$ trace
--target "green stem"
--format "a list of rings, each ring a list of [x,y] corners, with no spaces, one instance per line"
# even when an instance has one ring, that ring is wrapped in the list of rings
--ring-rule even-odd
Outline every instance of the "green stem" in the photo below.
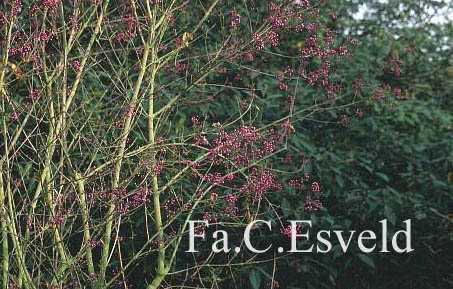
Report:
[[[81,60],[80,71],[77,73],[76,78],[69,94],[68,98],[63,100],[61,114],[57,121],[55,123],[55,115],[52,98],[51,97],[51,87],[52,79],[47,75],[45,61],[43,65],[47,84],[46,88],[49,110],[49,132],[47,136],[45,165],[41,173],[38,185],[34,193],[30,206],[30,212],[29,216],[33,216],[40,195],[46,180],[49,182],[48,191],[46,194],[46,201],[51,208],[52,215],[54,215],[54,211],[51,206],[53,202],[50,188],[52,188],[51,181],[51,162],[56,146],[57,139],[65,122],[65,117],[72,101],[77,91],[79,85],[83,77],[83,73],[88,59],[90,56],[92,47],[102,28],[102,23],[110,0],[106,0],[103,7],[102,11],[98,17],[95,29],[91,37],[84,55]],[[57,227],[54,229],[57,244],[57,248],[63,260],[63,265],[59,268],[58,277],[60,277],[64,272],[69,264],[68,261],[70,261],[66,256],[60,234]],[[67,59],[67,55],[70,49],[68,43],[65,48],[65,54],[63,60]],[[27,243],[30,233],[27,227],[25,239]],[[71,32],[71,38],[74,35]]]
[[[2,236],[2,288],[7,288],[8,284],[9,261],[8,242],[7,219],[7,212],[5,202],[5,194],[3,180],[3,168],[4,160],[8,161],[8,146],[7,137],[8,139],[7,131],[5,111],[5,101],[7,94],[5,87],[5,66],[8,60],[8,53],[10,48],[12,29],[13,26],[11,18],[9,24],[7,27],[7,40],[1,63],[0,86],[1,108],[1,113],[3,117],[2,122],[2,128],[3,134],[5,155],[0,162],[0,212]]]
[[[91,239],[89,225],[89,214],[88,209],[86,203],[86,199],[84,185],[84,181],[81,177],[79,173],[76,173],[76,179],[78,187],[79,201],[81,212],[83,224],[84,238],[85,254],[88,266],[88,271],[90,275],[95,273],[94,268],[91,248],[88,244],[89,240]],[[92,282],[92,288],[94,288],[94,282]]]
[[[0,172],[0,216],[1,220],[2,240],[2,288],[7,289],[8,285],[9,260],[8,245],[7,219],[7,213],[5,207],[5,195],[3,185],[3,178],[1,175],[2,173]]]
[[[165,252],[164,235],[163,230],[161,213],[160,206],[160,194],[159,190],[158,179],[155,174],[152,179],[153,202],[155,219],[156,224],[156,228],[159,240],[158,245],[158,276],[165,277],[166,268],[165,261]],[[154,146],[156,143],[155,139],[154,126],[154,101],[155,79],[157,71],[157,66],[155,62],[156,56],[156,50],[155,52],[156,43],[153,42],[151,52],[151,68],[150,91],[149,97],[148,118],[148,140],[150,145]],[[154,40],[155,32],[154,28],[151,32],[151,36]],[[152,13],[153,21],[155,21],[155,17],[156,13]],[[155,166],[157,163],[155,159],[155,152],[153,156]]]
[[[160,273],[158,274],[148,286],[147,289],[157,289],[164,279],[168,271],[164,271],[166,272]]]
[[[12,241],[13,241],[13,246],[17,252],[15,256],[16,261],[18,265],[19,275],[21,278],[25,278],[25,282],[24,284],[26,289],[32,288],[34,289],[35,287],[27,269],[26,270],[24,255],[21,243],[19,242],[17,233],[15,227],[15,212],[12,206],[12,196],[11,191],[9,186],[7,186],[8,208],[8,214],[3,217],[8,218],[10,222],[7,222],[8,230],[10,232]],[[0,191],[4,193],[3,180],[3,176],[0,172]]]
[[[8,248],[7,220],[6,222],[7,214],[5,208],[5,194],[3,184],[3,178],[2,174],[3,168],[3,157],[0,163],[0,212],[2,235],[2,259],[3,257],[2,266],[2,288],[7,288],[8,284],[9,259]],[[5,160],[7,157],[8,150],[7,139],[7,132],[5,111],[5,107],[6,89],[4,89],[5,68],[4,65],[8,59],[8,55],[9,45],[11,39],[11,35],[12,23],[8,31],[8,35],[7,46],[4,53],[2,63],[0,79],[0,96],[2,101],[1,106],[3,118],[2,120],[3,124],[3,134],[5,150]]]
[[[115,204],[112,202],[109,206],[106,217],[106,224],[104,236],[104,246],[102,252],[100,266],[100,273],[99,282],[100,286],[104,286],[105,282],[105,274],[108,263],[109,254],[114,212],[115,210]],[[120,175],[123,158],[125,151],[126,141],[132,126],[132,122],[134,113],[129,113],[126,118],[122,132],[120,137],[118,150],[116,154],[118,158],[114,164],[114,176],[112,180],[112,189],[118,188],[120,181]],[[149,53],[149,43],[151,39],[151,33],[148,42],[145,46],[143,57],[141,62],[141,66],[139,74],[135,84],[133,94],[129,105],[129,109],[136,111],[135,110],[138,101],[138,97],[147,66]]]

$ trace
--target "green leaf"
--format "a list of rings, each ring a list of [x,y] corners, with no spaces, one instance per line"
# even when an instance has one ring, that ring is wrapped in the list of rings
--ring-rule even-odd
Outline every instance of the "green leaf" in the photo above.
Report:
[[[253,289],[259,289],[260,287],[261,282],[261,278],[259,272],[256,270],[252,270],[249,276],[249,280],[251,285]]]
[[[376,175],[380,177],[380,178],[386,182],[389,182],[390,181],[389,177],[385,174],[377,172]]]
[[[282,203],[281,201],[281,205],[283,212],[284,216],[287,216],[292,212],[290,203],[289,202],[286,198],[283,198]]]
[[[396,216],[394,212],[389,206],[385,206],[384,209],[384,214],[388,220],[389,220],[392,225],[395,225],[396,221]]]
[[[362,262],[371,267],[372,267],[374,270],[375,266],[374,262],[372,258],[364,254],[358,254],[358,257]]]
[[[344,181],[341,175],[340,174],[336,174],[336,181],[340,189],[344,188]]]

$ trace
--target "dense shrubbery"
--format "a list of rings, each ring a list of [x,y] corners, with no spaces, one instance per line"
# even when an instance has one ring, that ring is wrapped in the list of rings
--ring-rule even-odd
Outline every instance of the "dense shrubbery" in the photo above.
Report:
[[[372,14],[366,19],[355,24],[348,18],[344,20],[352,36],[356,36],[361,45],[352,62],[344,69],[349,71],[348,75],[370,80],[380,80],[401,88],[405,97],[395,103],[387,102],[384,109],[377,103],[362,106],[363,115],[357,115],[355,109],[346,109],[334,116],[340,121],[342,113],[349,120],[348,124],[307,122],[295,127],[298,132],[293,143],[296,147],[294,153],[301,152],[314,158],[313,164],[307,168],[309,173],[322,176],[327,194],[326,209],[312,217],[319,229],[337,228],[361,230],[371,228],[378,230],[378,221],[386,218],[395,224],[394,231],[408,218],[413,219],[415,252],[407,255],[377,253],[359,257],[359,251],[345,255],[341,253],[298,258],[287,265],[295,277],[283,279],[296,288],[335,288],[440,288],[449,288],[452,283],[452,264],[447,256],[453,256],[452,245],[452,226],[447,217],[452,211],[453,192],[451,182],[453,141],[452,136],[451,89],[453,84],[450,41],[451,24],[438,26],[419,21],[428,14],[412,14],[414,2],[408,1],[399,3],[409,5],[406,11],[370,2],[380,8],[381,14]],[[382,71],[391,56],[400,55],[403,61],[400,77]],[[408,15],[411,22],[417,24],[417,28],[395,27],[388,24],[400,21],[403,14]],[[302,280],[295,281],[300,274],[306,277]],[[295,203],[296,197],[288,202]]]

